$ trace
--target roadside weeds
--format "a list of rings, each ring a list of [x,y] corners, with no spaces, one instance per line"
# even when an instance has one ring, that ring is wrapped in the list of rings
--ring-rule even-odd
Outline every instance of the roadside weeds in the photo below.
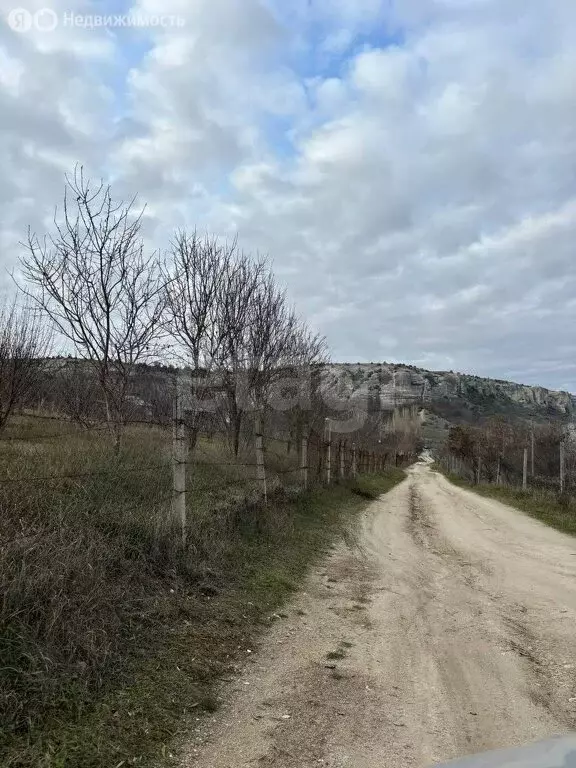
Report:
[[[5,768],[120,768],[131,765],[172,765],[176,759],[177,745],[206,715],[219,709],[219,685],[236,672],[254,652],[261,630],[282,617],[277,611],[303,580],[310,565],[327,552],[334,541],[347,534],[349,520],[366,506],[369,499],[374,499],[405,478],[402,470],[390,469],[380,476],[361,476],[356,482],[316,491],[294,499],[278,495],[265,510],[256,508],[219,569],[205,572],[201,582],[174,575],[171,585],[158,583],[158,592],[138,626],[128,627],[130,654],[117,660],[115,675],[106,682],[95,700],[84,703],[73,718],[68,707],[55,709],[49,720],[22,739],[9,739],[0,754]]]
[[[532,517],[562,532],[576,536],[576,506],[573,499],[549,492],[531,489],[525,491],[519,488],[486,484],[473,484],[454,474],[445,471],[437,465],[432,468],[442,474],[454,485],[474,492],[481,496],[494,499],[523,511]]]

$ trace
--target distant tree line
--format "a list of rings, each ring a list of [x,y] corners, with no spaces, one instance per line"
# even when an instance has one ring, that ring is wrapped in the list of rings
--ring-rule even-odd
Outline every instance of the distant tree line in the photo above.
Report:
[[[466,425],[455,425],[450,428],[446,444],[440,453],[443,459],[455,458],[458,462],[458,466],[471,480],[519,485],[522,481],[524,472],[524,452],[527,451],[527,472],[533,485],[557,487],[560,469],[560,445],[564,447],[567,475],[573,475],[576,468],[576,453],[571,435],[566,426],[558,422],[539,424],[509,419],[503,416],[494,416],[478,426]]]

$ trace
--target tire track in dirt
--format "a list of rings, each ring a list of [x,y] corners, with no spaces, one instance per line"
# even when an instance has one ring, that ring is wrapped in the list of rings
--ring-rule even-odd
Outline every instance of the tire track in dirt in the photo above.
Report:
[[[553,675],[549,674],[547,659],[540,655],[539,640],[533,633],[525,618],[527,611],[526,607],[517,603],[506,601],[502,593],[491,588],[489,578],[494,575],[494,571],[485,561],[470,559],[448,544],[446,539],[441,537],[438,527],[433,521],[429,510],[427,510],[415,483],[412,483],[410,490],[410,504],[409,531],[417,545],[422,547],[445,560],[450,568],[453,578],[460,578],[467,586],[484,594],[493,605],[497,614],[506,629],[502,632],[504,652],[508,649],[514,652],[526,665],[526,675],[532,677],[532,682],[529,688],[530,699],[538,706],[548,709],[553,717],[570,729],[576,727],[576,722],[573,715],[555,701],[556,683]],[[483,517],[468,504],[464,506],[483,523]],[[454,500],[454,493],[447,492],[450,498]]]

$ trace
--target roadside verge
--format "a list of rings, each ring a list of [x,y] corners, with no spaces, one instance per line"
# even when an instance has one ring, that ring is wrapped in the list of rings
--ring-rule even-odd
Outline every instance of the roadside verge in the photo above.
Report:
[[[524,491],[518,488],[486,484],[473,484],[452,473],[445,471],[439,464],[433,464],[432,469],[442,474],[454,485],[470,490],[482,496],[494,499],[526,513],[532,517],[558,530],[576,536],[576,507],[575,500],[567,495],[554,494],[550,492],[531,489]]]
[[[2,751],[2,764],[8,768],[49,768],[72,767],[95,768],[173,764],[173,745],[202,721],[203,715],[219,708],[218,686],[235,672],[253,649],[264,629],[277,619],[284,601],[299,587],[309,569],[349,528],[350,520],[370,502],[405,478],[403,470],[390,469],[380,475],[360,476],[357,481],[293,497],[280,493],[266,506],[241,509],[233,523],[237,532],[211,566],[200,574],[192,568],[189,576],[175,572],[172,580],[148,581],[152,593],[142,607],[138,622],[125,627],[125,654],[120,656],[92,700],[83,695],[74,706],[72,687],[61,707],[56,706],[40,727],[20,738],[13,733]]]

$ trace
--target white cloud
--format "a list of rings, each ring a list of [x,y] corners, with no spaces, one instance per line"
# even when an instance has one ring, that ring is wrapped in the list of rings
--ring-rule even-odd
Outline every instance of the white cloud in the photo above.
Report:
[[[563,0],[408,0],[390,4],[375,0],[320,0],[282,4],[273,0],[141,0],[134,8],[143,13],[182,14],[186,26],[121,35],[119,31],[59,29],[53,37],[0,32],[0,70],[2,243],[6,261],[13,264],[16,242],[29,222],[36,226],[49,217],[61,191],[63,171],[79,160],[98,173],[112,177],[123,194],[138,192],[149,204],[149,234],[161,245],[173,227],[184,224],[239,237],[245,247],[269,252],[298,305],[328,335],[336,357],[348,360],[390,358],[519,378],[576,388],[571,329],[576,317],[576,270],[572,251],[576,233],[575,163],[576,145],[576,6]]]

